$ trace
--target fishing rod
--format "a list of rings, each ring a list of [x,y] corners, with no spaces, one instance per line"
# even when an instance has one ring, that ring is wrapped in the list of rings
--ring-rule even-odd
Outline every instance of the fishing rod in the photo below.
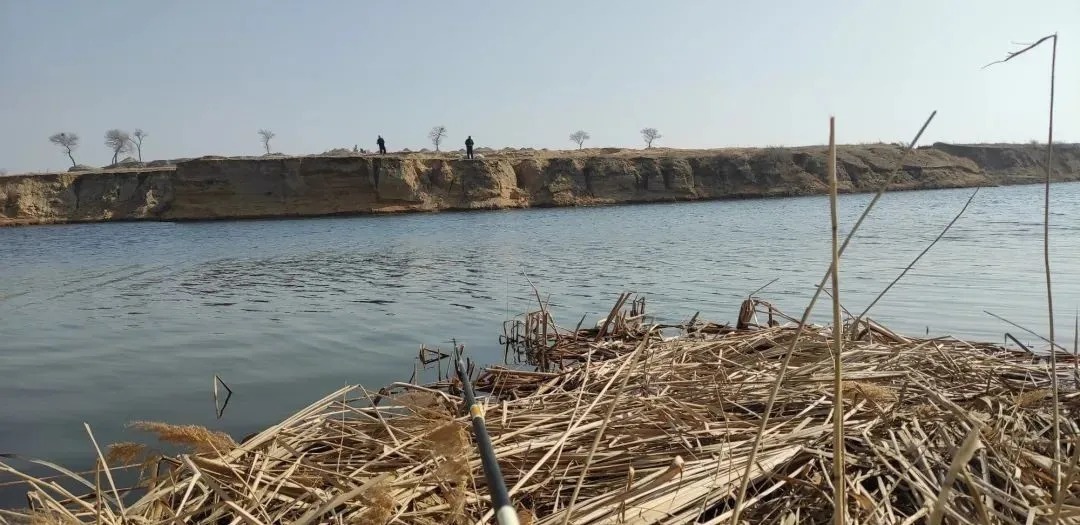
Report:
[[[483,407],[477,403],[471,379],[467,373],[462,357],[464,345],[458,346],[455,340],[454,345],[454,360],[458,377],[461,381],[467,408],[471,416],[473,431],[481,457],[484,472],[488,487],[491,492],[491,497],[497,523],[501,525],[519,525],[517,514],[510,501],[505,482],[486,428]]]

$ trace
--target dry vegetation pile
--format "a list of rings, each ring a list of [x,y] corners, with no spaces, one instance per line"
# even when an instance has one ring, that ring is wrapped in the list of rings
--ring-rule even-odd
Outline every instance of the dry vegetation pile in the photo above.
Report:
[[[737,328],[692,320],[675,328],[646,324],[644,303],[623,296],[606,320],[593,329],[560,330],[544,309],[508,326],[506,337],[515,357],[534,366],[491,366],[477,373],[476,385],[486,391],[487,422],[502,469],[524,524],[589,523],[729,523],[738,505],[741,521],[755,523],[826,523],[833,513],[832,440],[834,406],[842,403],[848,519],[856,522],[1037,523],[1080,523],[1080,476],[1076,476],[1079,402],[1071,356],[1058,356],[1061,443],[1054,443],[1053,395],[1048,360],[1026,352],[950,339],[908,339],[871,322],[860,322],[844,343],[844,398],[834,399],[831,329],[810,328],[800,337],[773,402],[769,399],[796,329],[768,304],[747,302]],[[492,522],[487,488],[458,393],[457,378],[448,374],[436,384],[396,383],[375,393],[356,386],[339,390],[241,444],[204,429],[141,422],[139,427],[192,447],[192,453],[176,457],[145,457],[147,451],[132,443],[116,444],[99,461],[107,465],[141,463],[140,485],[129,491],[115,487],[104,470],[84,477],[69,472],[64,481],[29,479],[33,520],[40,522],[162,523],[386,523],[434,524]],[[422,352],[427,367],[448,368],[438,352]],[[748,476],[745,497],[738,498],[743,475]],[[756,324],[758,311],[768,310],[769,320]],[[772,406],[762,433],[762,415]],[[9,474],[26,476],[0,463]]]

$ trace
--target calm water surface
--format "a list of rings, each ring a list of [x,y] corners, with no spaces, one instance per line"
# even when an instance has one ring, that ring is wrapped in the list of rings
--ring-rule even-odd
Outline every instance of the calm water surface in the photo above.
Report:
[[[209,425],[239,437],[273,423],[344,384],[358,382],[373,387],[408,378],[419,345],[440,346],[457,337],[481,363],[502,360],[498,338],[504,320],[535,306],[523,271],[551,299],[556,319],[569,326],[588,313],[590,322],[605,314],[621,291],[642,292],[660,320],[681,321],[700,311],[704,318],[732,322],[746,293],[778,277],[761,295],[792,315],[799,314],[828,264],[828,199],[826,197],[591,208],[319,219],[198,223],[125,223],[0,229],[0,452],[13,452],[85,467],[92,452],[81,423],[89,422],[101,442],[147,438],[124,428],[126,422],[149,419]],[[879,320],[897,330],[1001,341],[1004,332],[1020,332],[982,312],[989,310],[1042,333],[1047,332],[1041,244],[1042,190],[1039,186],[982,189],[964,217],[873,312]],[[910,262],[960,210],[971,191],[945,190],[885,195],[841,263],[842,300],[849,310],[860,310]],[[1080,184],[1055,184],[1052,244],[1058,337],[1071,348],[1073,317],[1080,300]],[[217,373],[236,391],[223,418],[216,421],[210,386]],[[871,196],[841,196],[842,230],[850,226]],[[0,487],[1,504],[11,502],[12,490]]]

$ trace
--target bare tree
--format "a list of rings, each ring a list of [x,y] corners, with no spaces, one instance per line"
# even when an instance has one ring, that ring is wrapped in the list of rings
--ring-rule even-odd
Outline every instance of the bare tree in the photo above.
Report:
[[[588,133],[582,130],[580,130],[573,133],[569,137],[571,141],[577,143],[581,150],[583,146],[583,142],[590,139],[591,137]]]
[[[258,132],[261,142],[265,148],[266,154],[270,154],[270,148],[269,146],[270,140],[276,136],[275,132],[265,129],[260,129]]]
[[[117,129],[113,129],[106,132],[105,137],[105,145],[113,151],[112,164],[117,164],[120,153],[129,152],[131,148],[131,138],[128,133]]]
[[[143,130],[137,127],[131,135],[131,144],[135,147],[137,151],[137,155],[139,162],[142,162],[141,151],[141,146],[144,138],[149,135]]]
[[[642,136],[646,143],[646,149],[651,148],[653,141],[662,137],[658,130],[654,128],[645,128],[640,131]]]
[[[64,148],[65,152],[69,157],[72,163],[72,167],[76,167],[76,163],[73,157],[72,152],[78,145],[79,138],[76,133],[60,132],[49,137],[50,142]]]
[[[442,140],[447,135],[447,130],[445,126],[441,125],[432,128],[428,134],[428,138],[430,139],[434,146],[436,152],[440,151],[439,147]]]

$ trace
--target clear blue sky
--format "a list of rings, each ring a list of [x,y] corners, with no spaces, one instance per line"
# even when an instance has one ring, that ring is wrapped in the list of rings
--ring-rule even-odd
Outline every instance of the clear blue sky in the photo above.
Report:
[[[73,131],[83,138],[75,159],[100,166],[112,156],[102,143],[107,128],[147,130],[144,158],[259,154],[258,128],[275,130],[274,151],[303,154],[356,145],[371,149],[379,132],[393,149],[427,147],[426,132],[437,123],[449,127],[448,144],[456,149],[469,133],[479,146],[568,148],[571,131],[587,129],[593,146],[639,147],[641,127],[657,127],[663,135],[657,146],[706,147],[818,144],[826,142],[827,116],[836,115],[841,143],[908,140],[933,108],[941,112],[923,141],[1045,141],[1049,47],[987,70],[979,68],[1016,47],[1010,44],[1059,31],[1057,137],[1064,141],[1080,141],[1080,1],[928,0],[905,1],[756,2],[611,0],[607,1],[287,1],[0,0],[0,167],[12,172],[66,168],[67,160],[46,138],[56,131]]]

